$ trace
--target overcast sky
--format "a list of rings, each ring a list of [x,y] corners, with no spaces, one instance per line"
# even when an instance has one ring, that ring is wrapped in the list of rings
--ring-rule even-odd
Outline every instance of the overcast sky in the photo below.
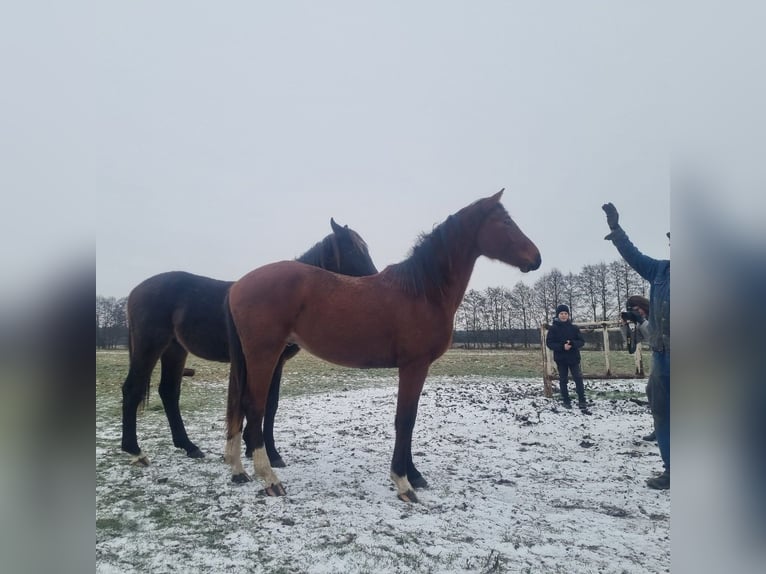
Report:
[[[13,199],[6,211],[6,227],[34,256],[53,260],[62,243],[85,246],[96,234],[96,292],[123,297],[139,282],[156,273],[178,269],[232,281],[260,264],[297,257],[330,231],[330,217],[357,230],[365,238],[378,268],[403,260],[418,237],[462,207],[505,186],[504,205],[542,252],[543,267],[527,276],[503,264],[479,261],[469,288],[512,286],[521,279],[530,283],[553,268],[578,273],[583,265],[617,259],[616,249],[602,238],[607,231],[601,203],[614,201],[628,234],[645,253],[661,258],[670,256],[665,233],[671,229],[670,169],[680,159],[705,157],[731,145],[731,132],[746,140],[764,131],[761,28],[764,8],[739,10],[734,3],[706,6],[704,2],[341,2],[124,2],[45,6],[17,2],[0,25],[4,74],[2,125],[2,185]],[[6,263],[23,270],[14,243],[6,249]],[[721,147],[693,148],[703,139]],[[712,124],[728,135],[710,137]]]

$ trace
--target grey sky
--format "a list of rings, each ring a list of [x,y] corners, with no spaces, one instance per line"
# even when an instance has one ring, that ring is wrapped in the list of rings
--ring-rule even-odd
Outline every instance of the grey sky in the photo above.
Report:
[[[616,250],[602,239],[607,230],[600,204],[613,201],[631,238],[644,252],[660,258],[670,255],[664,233],[670,229],[670,166],[680,149],[698,159],[715,148],[689,148],[700,120],[719,95],[740,112],[759,113],[764,87],[756,72],[761,18],[729,8],[696,3],[626,2],[322,2],[143,2],[97,3],[88,8],[17,6],[1,26],[7,50],[2,60],[11,81],[2,98],[15,113],[3,115],[4,187],[19,197],[8,218],[45,257],[60,234],[75,245],[94,232],[97,240],[96,293],[122,297],[147,276],[170,270],[184,270],[223,279],[235,279],[263,263],[296,257],[329,232],[330,217],[361,232],[379,269],[403,259],[418,236],[462,207],[505,186],[504,205],[542,251],[543,268],[527,276],[502,264],[479,261],[469,289],[530,282],[553,268],[576,272],[586,264],[616,259]],[[43,238],[37,240],[21,221],[29,209],[42,209]],[[746,96],[730,99],[733,78]],[[729,129],[729,113],[719,123]]]

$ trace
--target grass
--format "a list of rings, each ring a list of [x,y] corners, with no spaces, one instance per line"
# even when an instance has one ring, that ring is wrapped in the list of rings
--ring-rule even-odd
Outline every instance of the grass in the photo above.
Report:
[[[541,353],[539,349],[525,350],[475,350],[451,349],[432,365],[428,376],[465,377],[542,378]],[[282,394],[286,396],[362,387],[371,384],[380,384],[380,380],[390,380],[392,384],[396,384],[396,369],[352,369],[331,364],[302,351],[284,367]],[[96,351],[96,388],[122,384],[128,369],[128,355],[126,350]],[[186,366],[195,370],[194,381],[224,382],[228,380],[228,364],[208,361],[189,355]],[[634,369],[634,357],[626,352],[611,352],[610,362],[613,372],[631,373]],[[582,361],[584,373],[603,371],[605,365],[603,352],[584,351]],[[151,385],[155,390],[159,382],[159,369],[155,368]],[[648,370],[647,355],[643,363]]]
[[[385,386],[397,386],[397,369],[353,369],[335,365],[317,358],[306,352],[301,352],[284,366],[280,396],[288,397]],[[451,349],[431,366],[429,378],[452,378],[461,383],[489,378],[509,379],[520,378],[538,378],[542,387],[541,351],[537,349],[523,350],[477,350]],[[225,410],[226,384],[228,380],[228,364],[209,361],[190,355],[185,366],[196,371],[192,377],[184,379],[181,395],[181,408],[183,413],[202,413],[212,409]],[[97,416],[117,420],[121,415],[121,387],[128,370],[128,350],[96,351],[96,384]],[[588,392],[590,397],[606,400],[638,398],[644,400],[645,394],[612,386],[597,384]],[[604,372],[604,352],[584,351],[582,362],[588,388],[587,373]],[[143,412],[161,414],[163,408],[157,392],[160,370],[158,365],[153,373],[149,397]],[[610,361],[613,372],[632,373],[634,369],[634,357],[626,352],[611,352]],[[211,404],[211,387],[206,382],[217,385],[214,395],[216,400]],[[559,392],[555,380],[552,386],[555,394]]]

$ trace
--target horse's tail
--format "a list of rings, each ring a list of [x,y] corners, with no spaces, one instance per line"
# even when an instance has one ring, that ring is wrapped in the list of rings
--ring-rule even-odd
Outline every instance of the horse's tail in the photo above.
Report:
[[[247,369],[244,354],[239,336],[229,306],[229,294],[227,293],[224,302],[224,313],[226,321],[230,360],[230,373],[227,400],[226,425],[227,433],[227,441],[242,430],[242,422],[244,418],[243,409],[243,403],[247,382]]]
[[[136,346],[134,340],[137,336],[136,329],[137,322],[131,319],[131,306],[129,297],[126,308],[126,312],[128,327],[128,344],[129,366],[128,375],[123,385],[123,396],[127,393],[135,398],[139,397],[138,408],[144,409],[149,397],[151,381],[151,373],[146,377],[142,389],[135,389],[139,377],[136,376],[134,371]]]

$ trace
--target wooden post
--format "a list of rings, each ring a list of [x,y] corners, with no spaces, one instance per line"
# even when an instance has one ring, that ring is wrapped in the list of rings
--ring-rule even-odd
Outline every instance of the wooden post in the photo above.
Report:
[[[544,396],[550,399],[553,395],[551,384],[552,371],[551,360],[548,349],[545,343],[546,337],[546,330],[547,326],[546,323],[541,323],[540,330],[541,349],[542,357],[543,374],[544,392]]]
[[[607,377],[611,376],[611,371],[609,357],[609,347],[608,322],[602,322],[602,327],[604,346],[605,361],[606,375]]]
[[[636,346],[635,357],[635,365],[636,369],[635,374],[639,376],[643,376],[644,372],[642,352],[642,344],[640,340]]]

